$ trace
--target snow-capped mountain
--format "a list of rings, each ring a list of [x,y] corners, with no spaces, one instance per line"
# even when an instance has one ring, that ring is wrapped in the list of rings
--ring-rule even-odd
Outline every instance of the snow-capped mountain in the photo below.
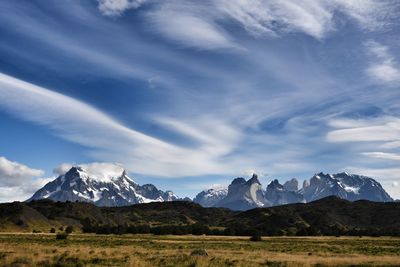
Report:
[[[378,182],[371,178],[365,176],[343,173],[331,174],[317,173],[309,181],[305,180],[302,189],[298,189],[298,180],[294,178],[281,185],[278,180],[273,180],[264,190],[255,173],[249,180],[240,177],[234,179],[228,188],[218,187],[210,188],[199,193],[193,201],[207,207],[224,207],[236,210],[245,210],[258,207],[266,207],[296,203],[304,203],[320,199],[329,196],[335,196],[352,201],[361,199],[375,201],[394,201]],[[55,201],[78,201],[89,202],[99,206],[122,206],[142,203],[184,200],[188,201],[188,198],[180,199],[171,191],[161,191],[151,184],[139,185],[130,178],[121,166],[115,165],[110,166],[98,165],[94,166],[82,165],[70,168],[66,173],[60,176],[37,191],[28,201],[40,199],[51,199]]]
[[[313,176],[310,180],[305,180],[303,184],[303,188],[298,189],[298,180],[294,178],[281,185],[278,180],[273,180],[264,191],[255,173],[247,182],[244,178],[235,178],[229,186],[227,195],[225,191],[220,192],[213,189],[201,192],[195,197],[194,201],[207,207],[224,207],[236,210],[245,210],[258,207],[266,207],[282,205],[294,203],[302,203],[309,202],[329,196],[336,196],[351,201],[360,200],[381,201],[386,202],[394,200],[389,195],[377,181],[371,178],[359,175],[340,173],[331,175],[329,174],[320,173]]]
[[[305,200],[302,194],[298,193],[294,186],[299,184],[296,179],[293,179],[283,185],[280,184],[279,181],[275,179],[268,185],[266,190],[265,197],[267,206],[275,206],[288,204],[293,203],[305,203]]]
[[[228,188],[227,188],[219,186],[217,187],[213,187],[206,190],[204,190],[198,194],[196,196],[193,200],[193,202],[197,203],[203,206],[204,207],[212,207],[221,200],[227,196],[228,192]]]
[[[324,197],[333,195],[345,199],[352,201],[364,199],[364,200],[388,202],[393,200],[389,195],[377,181],[371,178],[364,176],[346,173],[346,172],[331,175],[329,174],[324,174],[323,172],[316,174],[311,178],[309,183],[305,183],[299,192],[304,195],[307,202],[313,201]]]
[[[146,184],[142,186],[133,181],[121,167],[115,167],[110,170],[99,170],[93,171],[77,166],[71,168],[69,171],[50,182],[36,192],[28,201],[40,199],[50,199],[56,201],[81,201],[93,203],[99,206],[122,206],[141,203],[171,201],[180,199],[170,191],[163,192],[151,184]]]
[[[257,207],[262,207],[265,203],[264,192],[256,174],[253,174],[252,178],[247,181],[243,178],[237,178],[232,181],[228,188],[228,192],[225,198],[222,199],[212,206],[219,207],[224,207],[237,210],[245,210]]]

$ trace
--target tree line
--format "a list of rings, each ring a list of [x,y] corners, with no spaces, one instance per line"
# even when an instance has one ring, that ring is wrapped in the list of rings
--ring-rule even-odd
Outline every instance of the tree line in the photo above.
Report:
[[[312,226],[287,229],[281,229],[274,227],[269,228],[263,227],[252,227],[242,224],[233,224],[226,227],[211,227],[207,225],[199,223],[195,223],[190,225],[165,225],[153,226],[149,224],[125,225],[100,224],[93,223],[90,219],[86,218],[80,222],[83,224],[82,231],[86,233],[107,234],[144,234],[167,235],[210,235],[233,236],[251,236],[258,234],[265,236],[350,236],[400,236],[400,229],[382,228],[365,228],[361,229],[357,228],[347,229],[336,226],[330,226],[316,227]]]

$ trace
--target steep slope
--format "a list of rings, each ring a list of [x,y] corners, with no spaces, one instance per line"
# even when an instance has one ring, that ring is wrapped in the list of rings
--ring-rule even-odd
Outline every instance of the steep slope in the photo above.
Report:
[[[116,170],[112,172],[101,172],[101,169],[95,173],[90,172],[81,167],[73,167],[65,174],[60,176],[37,191],[28,201],[42,199],[50,199],[56,201],[74,201],[89,202],[99,206],[122,206],[140,203],[171,201],[179,199],[170,191],[164,192],[158,189],[153,185],[149,184],[141,186],[134,182],[126,173],[122,168]]]
[[[224,207],[236,210],[246,210],[257,207],[266,207],[296,203],[302,203],[309,202],[330,196],[334,196],[351,201],[362,200],[366,200],[388,202],[393,200],[389,195],[377,181],[368,177],[359,175],[343,173],[333,174],[316,173],[310,180],[303,181],[303,188],[299,190],[298,187],[299,183],[297,179],[293,178],[282,185],[278,180],[273,180],[264,191],[255,173],[248,182],[243,178],[235,178],[226,190],[219,191],[215,189],[206,190],[200,193],[195,197],[194,201],[206,207]]]
[[[222,207],[229,208],[235,210],[245,210],[257,207],[261,207],[265,205],[264,193],[261,185],[256,174],[253,174],[252,178],[247,181],[243,178],[237,178],[232,181],[228,188],[228,193],[226,197],[222,199],[213,206],[217,207]]]
[[[329,196],[335,196],[352,201],[364,199],[364,200],[379,201],[394,201],[386,192],[378,182],[371,178],[363,176],[345,173],[340,173],[332,175],[322,173],[318,173],[311,178],[309,184],[306,183],[303,187],[303,189],[299,191],[303,195],[307,202],[317,200]]]
[[[220,201],[227,196],[228,192],[228,189],[223,187],[213,187],[215,188],[210,188],[206,190],[204,190],[198,194],[196,196],[193,200],[193,202],[197,203],[204,207],[212,207],[214,206]]]
[[[275,206],[288,204],[295,203],[304,203],[305,201],[303,195],[297,192],[296,188],[293,184],[297,184],[297,179],[295,182],[292,178],[291,183],[288,187],[287,182],[283,185],[280,184],[278,180],[275,180],[270,183],[267,187],[265,195],[265,198],[269,206]],[[286,189],[289,188],[290,190]]]

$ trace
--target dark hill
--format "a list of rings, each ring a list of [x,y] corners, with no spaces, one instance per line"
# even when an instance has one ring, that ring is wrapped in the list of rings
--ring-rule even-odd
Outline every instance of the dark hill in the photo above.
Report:
[[[242,212],[233,211],[223,208],[204,208],[197,204],[183,201],[141,204],[122,207],[98,207],[88,203],[72,202],[54,202],[47,200],[42,200],[25,203],[16,202],[0,204],[0,231],[48,231],[53,227],[58,229],[62,226],[72,225],[76,230],[81,230],[85,232],[110,233],[199,234],[249,235],[258,232],[264,235],[400,235],[400,203],[392,202],[384,203],[380,202],[360,201],[351,202],[334,197],[329,197],[305,204],[293,204],[268,208],[258,208]]]

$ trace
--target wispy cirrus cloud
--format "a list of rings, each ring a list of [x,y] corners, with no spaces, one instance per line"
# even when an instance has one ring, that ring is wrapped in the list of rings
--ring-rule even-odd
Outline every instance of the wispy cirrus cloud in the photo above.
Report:
[[[379,118],[367,119],[334,119],[330,121],[330,125],[335,128],[340,128],[330,131],[327,135],[327,140],[331,142],[391,142],[398,141],[400,137],[400,119],[393,117],[377,117]]]
[[[103,0],[97,7],[87,1],[69,2],[67,8],[57,1],[1,2],[0,6],[11,11],[0,14],[0,30],[7,38],[0,45],[2,71],[32,82],[10,82],[12,77],[2,78],[0,108],[30,122],[25,124],[32,128],[37,124],[47,126],[39,128],[77,144],[78,152],[85,155],[84,160],[122,162],[132,173],[168,177],[197,176],[202,182],[219,175],[237,175],[248,169],[284,178],[295,176],[305,178],[317,171],[337,171],[348,164],[354,167],[385,167],[386,162],[399,163],[393,160],[372,157],[366,153],[398,153],[399,145],[394,126],[398,96],[392,86],[377,86],[368,79],[354,79],[365,72],[366,61],[372,64],[380,60],[370,52],[366,60],[362,43],[386,34],[381,29],[390,30],[395,1],[235,1],[175,1],[109,1]],[[396,50],[385,41],[392,65],[396,68]],[[180,185],[195,178],[185,178],[176,183]],[[51,88],[63,93],[59,94],[45,88]],[[59,161],[81,160],[73,158]]]
[[[217,128],[213,130],[215,134],[208,132],[208,136],[201,132],[182,123],[170,121],[165,121],[165,125],[173,125],[176,131],[195,138],[200,142],[193,148],[172,144],[129,128],[101,111],[81,101],[17,79],[0,73],[0,91],[2,95],[0,106],[12,113],[25,119],[41,125],[46,125],[58,135],[68,140],[85,146],[91,149],[94,156],[98,156],[103,159],[108,157],[112,159],[116,159],[128,168],[128,170],[140,173],[163,176],[174,176],[195,175],[226,172],[230,169],[225,167],[225,163],[220,161],[220,157],[231,151],[232,146],[224,142],[218,142],[222,137]],[[229,129],[229,125],[224,127],[222,131]]]
[[[370,55],[373,57],[366,71],[369,75],[372,78],[379,82],[386,83],[400,82],[400,69],[396,60],[394,56],[389,52],[389,47],[374,41],[368,41],[365,45]]]
[[[400,119],[390,116],[365,119],[335,119],[330,122],[330,127],[338,128],[327,133],[327,141],[335,143],[345,143],[355,147],[360,146],[355,150],[360,156],[368,159],[358,158],[357,162],[357,166],[349,166],[345,169],[350,172],[360,173],[377,179],[381,181],[390,194],[398,195],[397,189],[391,186],[394,183],[398,183],[400,178],[398,164],[400,157],[399,145],[400,139]]]
[[[379,159],[390,160],[400,160],[400,154],[393,153],[381,152],[363,152],[362,154],[366,156]]]
[[[304,0],[300,1],[296,0],[283,1],[275,0],[257,0],[253,1],[229,0],[185,1],[169,0],[167,1],[152,1],[152,5],[147,17],[152,28],[166,38],[185,46],[206,49],[235,48],[240,47],[236,39],[225,30],[224,22],[233,21],[240,25],[250,34],[257,37],[275,37],[289,33],[303,33],[317,39],[323,39],[331,32],[336,30],[336,15],[340,14],[345,17],[356,22],[360,28],[367,30],[376,30],[389,25],[394,18],[392,11],[395,4],[391,1],[385,1],[367,0],[363,1],[351,0],[339,0],[329,1],[325,0],[311,1]],[[120,15],[126,10],[139,7],[146,1],[112,0],[99,0],[99,10],[106,15]]]
[[[155,8],[147,15],[151,28],[163,36],[179,44],[190,47],[205,49],[239,48],[237,46],[231,37],[216,21],[212,14],[212,10],[213,6],[204,4],[194,4],[190,2],[184,3],[177,1],[166,1]]]
[[[110,16],[118,16],[120,15],[127,10],[132,9],[134,9],[139,7],[147,0],[99,0],[98,3],[98,7],[100,11],[103,15]]]

